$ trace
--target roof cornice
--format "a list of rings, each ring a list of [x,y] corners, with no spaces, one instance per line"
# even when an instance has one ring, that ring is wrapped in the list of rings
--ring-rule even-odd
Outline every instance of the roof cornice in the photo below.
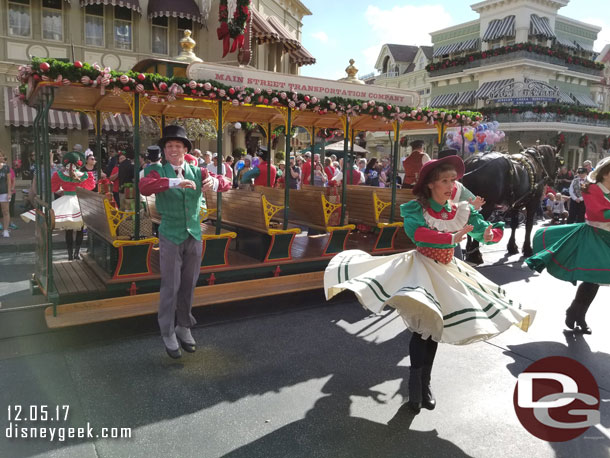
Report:
[[[488,10],[498,8],[503,6],[520,2],[527,3],[535,3],[544,4],[555,8],[558,10],[563,7],[568,5],[569,0],[501,0],[486,0],[481,2],[471,5],[471,9],[478,13]]]

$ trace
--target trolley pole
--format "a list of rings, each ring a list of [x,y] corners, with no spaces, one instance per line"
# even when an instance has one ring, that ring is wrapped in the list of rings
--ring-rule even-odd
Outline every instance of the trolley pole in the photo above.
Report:
[[[286,133],[285,137],[286,145],[286,157],[289,158],[290,157],[291,147],[290,143],[291,139],[290,136],[290,132],[292,128],[292,111],[290,107],[287,108],[286,129]],[[283,230],[288,230],[289,196],[289,185],[288,187],[285,179],[284,210],[283,226]]]
[[[396,190],[396,179],[398,168],[399,143],[400,129],[400,121],[396,120],[394,128],[395,132],[393,150],[393,169],[391,175],[392,184],[391,191],[391,200],[390,219],[390,223],[394,223],[395,221]]]
[[[140,106],[139,93],[134,93],[134,111],[133,115],[134,135],[134,189],[134,200],[135,198],[134,207],[135,214],[134,233],[134,239],[136,240],[140,239],[140,202],[139,183],[140,161]]]
[[[343,159],[343,173],[342,188],[341,207],[340,226],[345,226],[346,200],[346,191],[348,172],[349,163],[348,158],[348,144],[347,140],[349,136],[349,132],[350,128],[349,123],[349,116],[345,116],[345,121]],[[350,174],[351,176],[351,169]]]

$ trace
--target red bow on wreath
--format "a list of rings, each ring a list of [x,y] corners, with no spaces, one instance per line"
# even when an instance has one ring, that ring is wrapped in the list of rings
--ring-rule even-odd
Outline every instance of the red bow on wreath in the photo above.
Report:
[[[245,31],[248,20],[250,16],[250,0],[238,0],[236,9],[232,20],[228,20],[228,0],[221,0],[219,6],[219,18],[220,26],[217,30],[217,35],[219,40],[223,41],[223,58],[230,52],[234,52],[243,47],[245,40]],[[231,46],[230,42],[230,38],[234,38]]]

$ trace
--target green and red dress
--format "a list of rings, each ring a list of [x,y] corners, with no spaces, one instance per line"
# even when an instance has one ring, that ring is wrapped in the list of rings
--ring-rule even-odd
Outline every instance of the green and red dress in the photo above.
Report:
[[[434,341],[456,344],[465,344],[488,339],[515,325],[526,331],[533,318],[533,312],[524,311],[518,303],[510,299],[502,288],[487,279],[467,264],[453,257],[454,243],[453,233],[470,224],[474,226],[471,236],[485,244],[484,233],[489,224],[468,202],[455,203],[448,201],[442,206],[430,199],[428,209],[415,200],[401,205],[401,215],[404,219],[404,231],[414,242],[417,248],[411,251],[387,256],[372,256],[360,250],[347,250],[335,256],[326,269],[324,279],[327,300],[346,289],[353,291],[362,305],[377,314],[387,305],[395,307],[408,328],[422,335],[424,339],[431,337]],[[490,243],[498,242],[503,234],[503,223],[495,223],[493,227],[493,239]]]
[[[606,285],[610,284],[610,190],[600,183],[590,184],[588,192],[582,192],[586,208],[585,223],[553,226],[541,229],[536,232],[533,242],[534,255],[526,260],[529,267],[539,272],[546,268],[550,274],[559,279],[572,282],[581,281]]]

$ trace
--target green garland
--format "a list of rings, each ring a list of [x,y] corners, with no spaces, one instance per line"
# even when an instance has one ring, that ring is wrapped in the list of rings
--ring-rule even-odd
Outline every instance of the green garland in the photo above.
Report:
[[[581,66],[598,70],[604,70],[604,64],[597,62],[593,60],[574,56],[568,52],[559,49],[555,49],[528,42],[526,43],[520,43],[489,50],[485,51],[479,51],[460,57],[431,63],[426,66],[427,72],[433,72],[447,68],[461,66],[474,61],[481,60],[496,56],[509,54],[520,51],[526,51],[542,55],[552,56],[563,60],[567,63]]]
[[[53,59],[34,58],[29,66],[20,66],[19,79],[25,85],[31,77],[36,82],[43,80],[56,81],[60,80],[69,84],[82,84],[86,86],[98,86],[105,83],[105,90],[115,91],[138,92],[154,101],[164,102],[180,96],[199,97],[230,102],[236,105],[271,105],[287,107],[297,110],[308,110],[323,115],[330,112],[348,116],[369,115],[389,121],[399,119],[403,121],[437,122],[447,124],[468,124],[481,121],[483,116],[479,112],[429,108],[415,108],[340,97],[326,97],[322,99],[296,92],[280,92],[226,85],[214,80],[193,81],[183,77],[174,77],[170,78],[157,74],[133,72],[119,72],[80,62],[71,63]],[[25,86],[20,89],[25,95]]]

